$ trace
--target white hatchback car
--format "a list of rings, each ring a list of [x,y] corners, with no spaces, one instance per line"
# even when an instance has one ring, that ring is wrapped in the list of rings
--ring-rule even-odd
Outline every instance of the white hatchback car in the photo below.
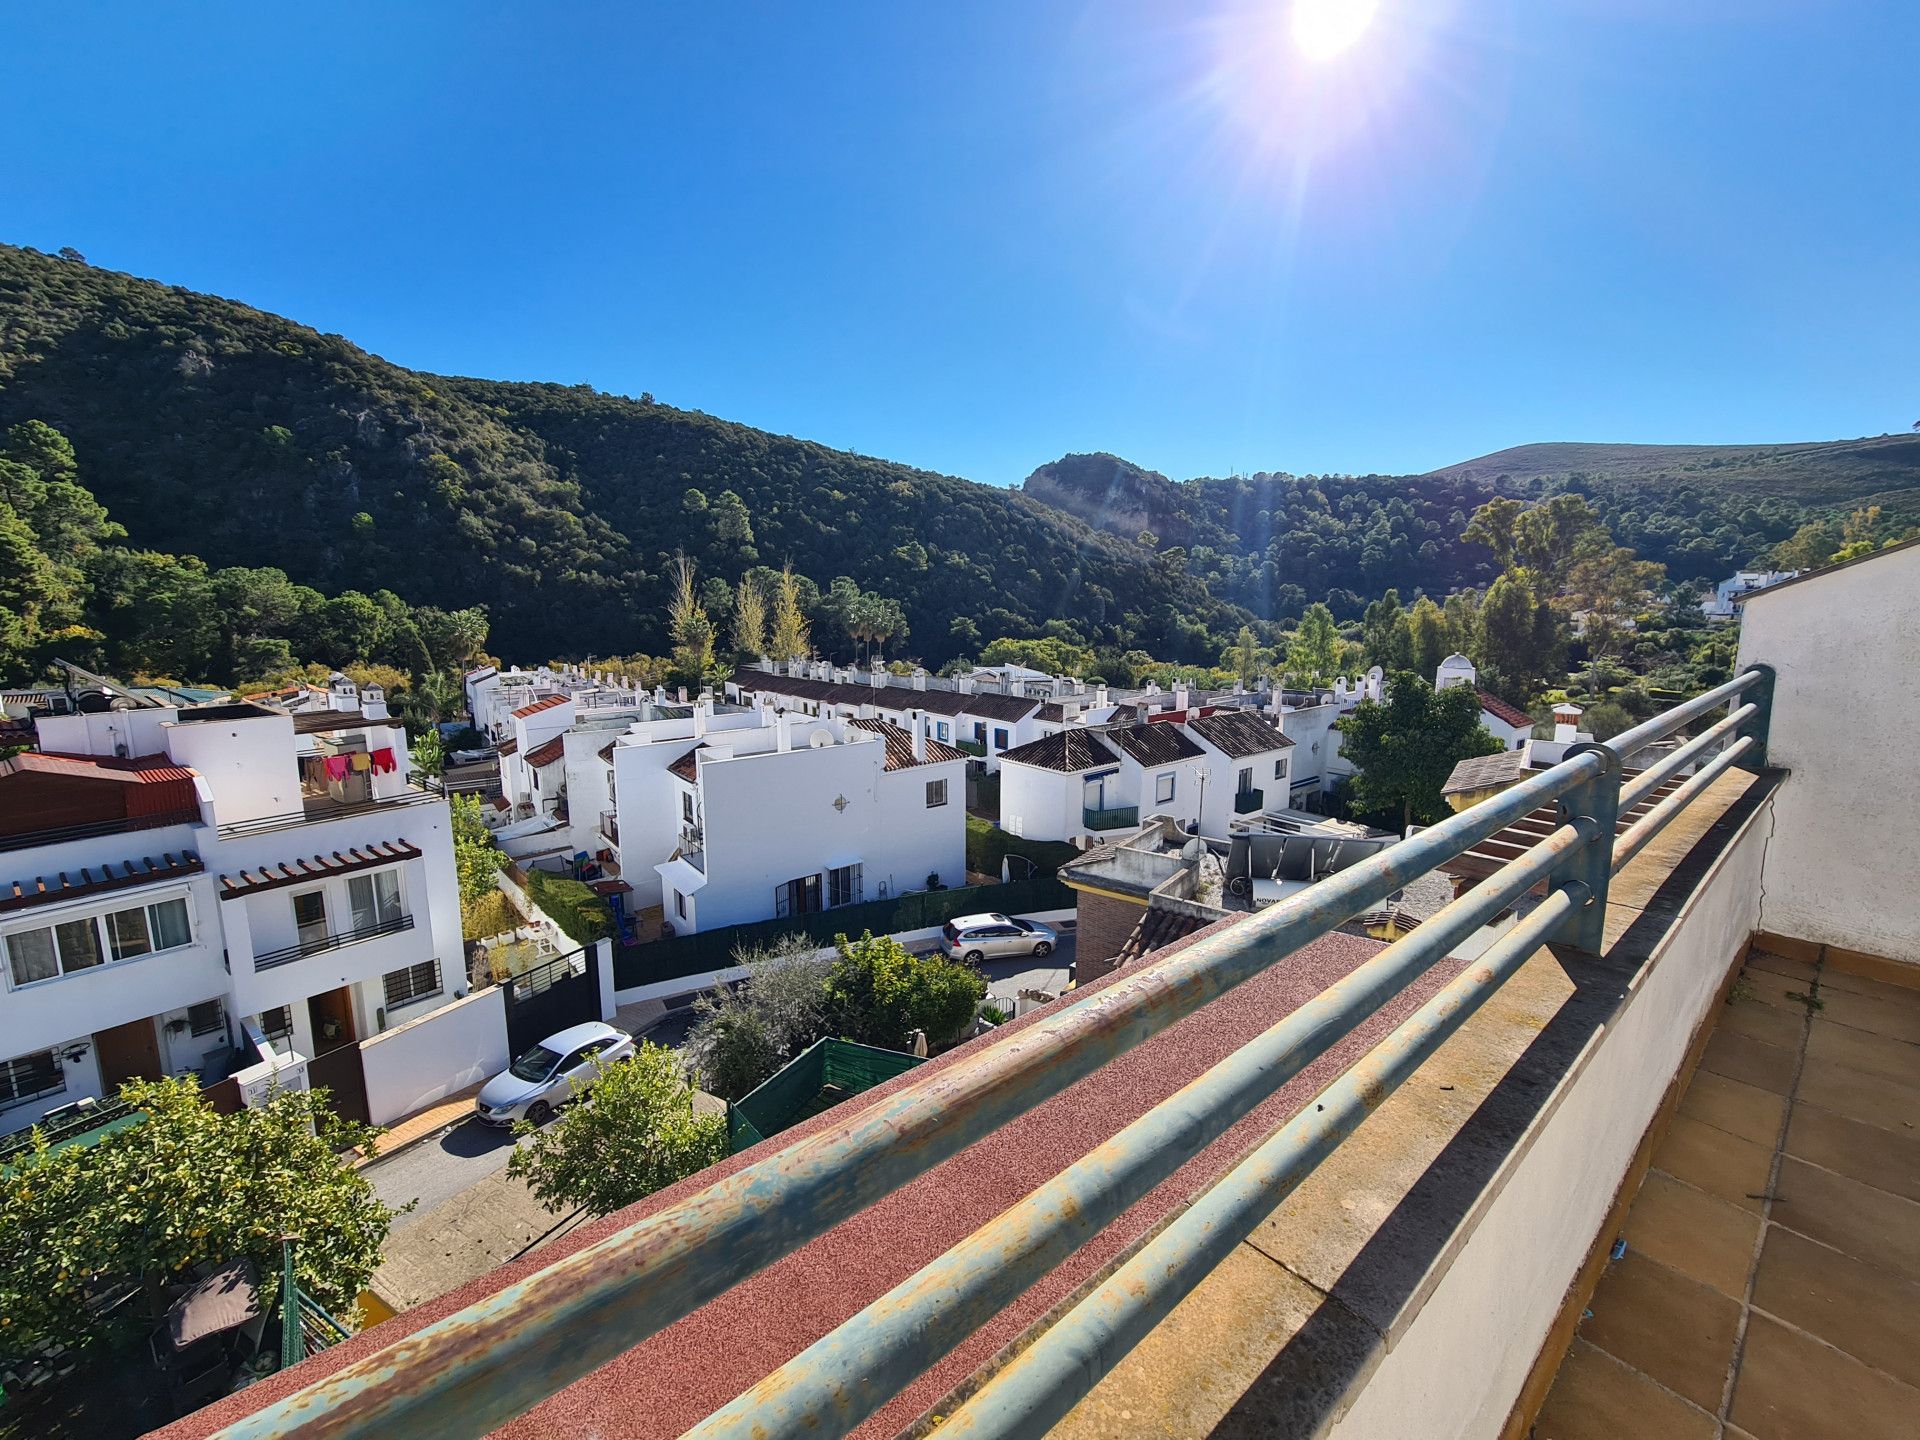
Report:
[[[637,1050],[630,1034],[601,1022],[587,1022],[557,1033],[524,1053],[506,1070],[487,1081],[475,1098],[476,1114],[483,1122],[506,1127],[523,1118],[538,1126],[545,1123],[559,1106],[585,1094],[596,1080],[600,1068],[631,1057]]]
[[[981,913],[952,919],[943,928],[943,947],[952,958],[977,963],[984,959],[1016,955],[1045,956],[1051,954],[1057,943],[1057,934],[1045,925],[996,913]]]

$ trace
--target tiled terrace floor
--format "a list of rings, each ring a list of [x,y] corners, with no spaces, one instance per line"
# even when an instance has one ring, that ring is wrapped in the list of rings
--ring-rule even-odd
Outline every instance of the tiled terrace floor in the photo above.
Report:
[[[1755,951],[1724,1011],[1627,1217],[1622,1253],[1604,1273],[1533,1430],[1534,1440],[1828,1440],[1920,1438],[1920,991],[1837,970],[1811,946],[1813,963]]]

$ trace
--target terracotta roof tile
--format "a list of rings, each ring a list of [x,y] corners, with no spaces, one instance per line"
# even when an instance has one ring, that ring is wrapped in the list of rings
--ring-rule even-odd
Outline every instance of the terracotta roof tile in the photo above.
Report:
[[[856,719],[850,722],[853,726],[880,735],[885,743],[886,754],[884,768],[889,772],[921,765],[967,760],[966,753],[952,746],[928,737],[926,743],[924,760],[915,759],[913,752],[913,738],[910,731],[879,718]]]
[[[1212,920],[1156,907],[1150,904],[1114,957],[1115,967],[1124,966],[1180,940],[1211,924]]]
[[[695,758],[697,751],[704,747],[696,744],[667,767],[669,773],[678,777],[690,784],[697,783],[697,763]]]
[[[1510,726],[1530,729],[1534,722],[1526,712],[1485,691],[1475,691],[1482,709]]]
[[[196,771],[176,765],[164,754],[124,758],[35,751],[22,753],[0,761],[0,775],[34,772],[90,778],[136,784],[153,784],[194,779]]]
[[[1239,709],[1219,712],[1187,721],[1187,728],[1230,758],[1236,759],[1289,747],[1293,744],[1268,718],[1253,710]]]
[[[1001,753],[1001,761],[1072,773],[1118,763],[1119,757],[1096,733],[1080,728],[1071,728]]]
[[[552,695],[513,710],[512,715],[517,718],[524,718],[568,702],[571,697],[564,695]]]
[[[564,735],[556,735],[540,745],[528,751],[523,759],[529,767],[537,768],[549,765],[563,758],[564,754]]]
[[[1143,766],[1152,767],[1201,756],[1204,752],[1176,724],[1161,722],[1142,724],[1117,730],[1103,732],[1106,738]]]

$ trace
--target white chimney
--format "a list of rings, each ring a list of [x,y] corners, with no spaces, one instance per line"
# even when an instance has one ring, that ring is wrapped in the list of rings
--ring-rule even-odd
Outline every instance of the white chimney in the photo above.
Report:
[[[872,688],[883,688],[888,684],[887,673],[878,662],[872,666],[869,678]]]
[[[776,753],[786,753],[791,749],[792,737],[792,727],[798,717],[786,715],[778,718],[775,726],[776,734]]]
[[[974,693],[974,678],[970,675],[960,675],[954,679],[955,692],[969,695]]]
[[[710,697],[703,696],[695,705],[693,713],[693,734],[696,739],[703,738],[707,734],[712,713],[712,703]]]
[[[927,687],[928,676],[926,670],[921,667],[916,667],[912,675],[912,688],[917,691],[925,691]]]
[[[912,741],[912,754],[916,761],[925,761],[927,757],[927,728],[928,722],[926,712],[915,710],[913,714]]]
[[[1095,693],[1094,704],[1096,708],[1103,708],[1109,705],[1108,688],[1104,683],[1095,687]]]
[[[1173,691],[1174,698],[1173,709],[1177,711],[1184,711],[1188,709],[1190,692],[1187,683],[1183,681],[1176,681]]]
[[[1576,742],[1578,734],[1578,724],[1583,712],[1579,706],[1567,702],[1554,706],[1555,741],[1564,744],[1571,744]]]

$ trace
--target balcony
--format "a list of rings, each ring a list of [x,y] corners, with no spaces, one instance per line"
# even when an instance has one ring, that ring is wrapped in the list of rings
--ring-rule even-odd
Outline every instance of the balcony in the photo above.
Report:
[[[198,807],[184,807],[149,815],[133,816],[71,826],[47,826],[0,835],[0,852],[11,851],[179,825],[198,825],[201,819]]]
[[[706,869],[704,857],[704,832],[702,827],[683,828],[679,836],[678,847],[682,859],[704,874]]]
[[[326,795],[304,796],[302,809],[218,826],[218,835],[223,840],[273,831],[355,815],[367,814],[445,800],[445,792],[438,781],[419,772],[411,772],[405,790],[393,795],[352,801],[338,800]]]
[[[1233,803],[1234,813],[1242,815],[1262,810],[1264,806],[1264,791],[1260,789],[1251,789],[1236,792]]]
[[[1089,831],[1099,832],[1135,828],[1139,823],[1139,810],[1137,806],[1100,808],[1083,806],[1083,823]]]
[[[357,1359],[270,1378],[177,1435],[249,1419],[246,1434],[286,1435],[311,1415],[352,1415],[344,1433],[485,1433],[565,1390],[529,1427],[645,1414],[651,1433],[805,1435],[940,1433],[979,1435],[1526,1435],[1536,1416],[1579,1417],[1584,1433],[1862,1439],[1912,1428],[1912,1177],[1887,1157],[1916,1081],[1920,970],[1879,956],[1911,952],[1920,911],[1910,888],[1911,815],[1869,797],[1916,774],[1898,692],[1836,739],[1831,687],[1894,663],[1899,607],[1849,604],[1852,580],[1893,566],[1886,554],[1819,578],[1835,596],[1751,601],[1745,638],[1804,688],[1780,696],[1760,665],[1606,744],[1584,749],[1253,916],[1226,919],[713,1168],[358,1342]],[[1479,867],[1411,933],[1387,945],[1339,927],[1471,854]],[[1763,893],[1769,915],[1840,927],[1858,949],[1758,934]],[[1672,735],[1685,743],[1642,773],[1622,775],[1621,755]],[[725,1344],[750,1325],[764,1344],[758,1361]],[[1074,1158],[1035,1188],[1034,1154]]]
[[[619,833],[617,811],[602,811],[599,818],[599,834],[616,848],[619,844]]]
[[[293,945],[256,954],[253,959],[253,967],[256,973],[280,967],[314,955],[327,953],[379,937],[413,930],[415,922],[411,914],[402,914],[394,918],[299,942]]]

